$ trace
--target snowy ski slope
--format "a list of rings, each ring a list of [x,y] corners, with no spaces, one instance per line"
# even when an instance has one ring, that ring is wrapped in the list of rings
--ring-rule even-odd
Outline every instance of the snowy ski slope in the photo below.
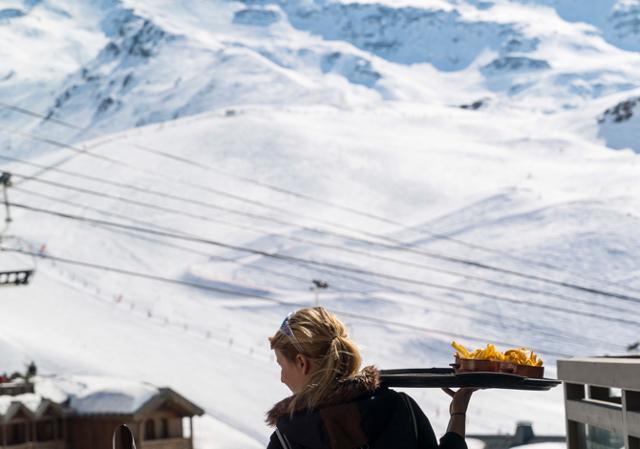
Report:
[[[446,366],[452,359],[451,339],[469,345],[526,345],[541,353],[553,377],[557,357],[622,353],[637,339],[640,284],[638,116],[634,99],[640,92],[637,38],[629,21],[639,12],[633,1],[600,1],[597,8],[575,15],[572,1],[286,2],[264,0],[241,2],[191,0],[186,2],[93,0],[85,3],[11,0],[0,12],[0,55],[0,167],[14,174],[12,224],[2,246],[45,255],[48,260],[4,251],[0,256],[0,269],[38,267],[32,286],[0,290],[0,371],[17,369],[35,359],[43,374],[109,376],[171,386],[208,411],[196,424],[197,448],[264,447],[270,431],[263,423],[264,412],[287,393],[266,341],[291,309],[316,303],[310,280],[325,279],[331,287],[319,295],[321,304],[343,314],[368,363],[384,368]],[[469,433],[512,432],[517,420],[532,420],[537,433],[564,433],[562,391],[543,393],[483,391],[474,396],[469,419]],[[413,390],[414,395],[440,433],[446,428],[448,399],[441,391]],[[45,120],[5,107],[10,104],[56,120]]]

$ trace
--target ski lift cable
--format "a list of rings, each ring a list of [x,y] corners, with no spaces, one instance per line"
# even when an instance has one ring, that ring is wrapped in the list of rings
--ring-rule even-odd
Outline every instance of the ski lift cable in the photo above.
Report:
[[[5,103],[2,103],[5,107],[13,109],[23,113],[26,113],[34,116],[35,117],[39,117],[52,122],[72,127],[78,130],[83,131],[87,130],[61,121],[54,119],[50,117],[44,117],[38,114],[34,114],[30,111],[21,108],[13,107]],[[468,243],[461,241],[458,242],[460,243],[475,247],[479,249],[486,249],[479,245],[468,244]],[[439,236],[435,234],[430,234],[437,238],[446,238],[453,241],[457,241],[456,239],[450,238],[446,236]],[[518,259],[509,254],[498,251],[488,250],[490,251],[506,255],[514,259]],[[557,267],[554,267],[548,264],[543,265],[551,269],[557,269]],[[246,181],[253,182],[254,180],[246,178]],[[285,191],[282,193],[290,193]],[[602,281],[608,283],[610,281]],[[226,173],[220,173],[226,175]],[[526,262],[532,262],[527,260]]]
[[[107,211],[83,204],[32,191],[21,187],[14,187],[14,190],[22,193],[62,204],[73,206],[83,210],[90,210],[106,216],[122,219],[138,224],[160,230],[178,233],[181,232],[174,229],[163,226],[159,226],[153,223],[133,218],[129,216]],[[215,255],[192,248],[184,247],[159,240],[147,239],[157,245],[159,245],[190,252],[201,256],[214,258],[218,260],[244,266],[243,264],[232,258]],[[383,284],[376,283],[368,279],[346,276],[343,274],[339,274],[340,277],[362,283],[368,285],[372,285],[413,296],[422,294],[412,291],[400,290],[395,287]],[[311,279],[284,273],[259,266],[251,267],[251,269],[262,271],[278,276],[302,282],[306,284]],[[332,281],[332,290],[341,293],[357,293],[361,294],[362,290],[335,287],[335,281]],[[315,271],[332,275],[337,275],[335,270],[322,269],[314,268]],[[139,234],[132,233],[127,234],[133,236],[140,238]],[[182,232],[182,235],[198,237],[191,234]],[[458,306],[458,302],[453,301],[448,303],[453,305]],[[102,227],[114,231],[113,229]]]
[[[290,240],[367,257],[379,260],[383,260],[400,264],[404,266],[410,266],[430,271],[443,273],[469,280],[475,280],[499,287],[556,298],[560,300],[592,306],[605,306],[596,302],[552,292],[545,291],[494,280],[474,275],[461,273],[456,271],[414,263],[386,256],[378,255],[343,246],[313,241],[284,234],[272,232],[250,226],[230,223],[205,216],[190,214],[186,212],[161,206],[157,206],[142,202],[91,190],[45,180],[36,179],[37,182],[101,197],[106,197],[147,208],[181,215],[208,222],[216,222],[224,225],[256,232],[263,236],[269,234]],[[611,311],[619,311],[627,313],[627,309],[609,305],[605,305]],[[80,204],[79,207],[89,207]],[[15,187],[19,191],[21,187]],[[159,228],[153,224],[153,228]],[[19,177],[24,175],[15,174]],[[102,212],[98,209],[93,209]]]
[[[90,210],[105,216],[126,220],[130,222],[160,230],[178,233],[181,231],[163,226],[159,226],[153,223],[133,218],[129,216],[107,211],[83,204],[61,199],[56,197],[36,192],[20,187],[13,187],[16,191],[58,203],[73,206],[83,210]],[[137,233],[130,232],[126,234],[136,238],[144,238],[155,244],[185,251],[202,256],[213,258],[220,261],[232,263],[242,266],[244,265],[236,259],[215,255],[192,248],[181,246],[160,240],[148,238]],[[376,286],[397,292],[409,295],[421,295],[412,291],[400,290],[396,287],[376,283],[368,279],[360,278],[339,274],[341,278],[347,279],[371,286]],[[262,271],[275,275],[302,282],[306,284],[309,283],[310,279],[285,273],[259,266],[251,267],[251,269]],[[362,290],[335,287],[336,281],[332,280],[332,290],[341,293],[362,293]],[[327,274],[334,276],[339,273],[334,270],[314,268],[314,271]],[[192,234],[182,232],[182,235],[198,237]],[[101,227],[114,232],[115,230],[109,227]],[[306,265],[299,264],[298,266],[308,269]],[[458,305],[457,301],[448,303],[453,304]]]
[[[395,223],[391,220],[376,216],[367,212],[357,210],[346,206],[335,204],[331,202],[274,186],[244,177],[235,176],[235,178],[248,182],[282,193],[323,204],[349,212],[364,216],[390,224],[403,226],[404,225]],[[7,109],[47,121],[79,131],[88,131],[86,129],[61,120],[31,111],[21,107],[9,104],[4,102],[0,102],[0,106]],[[198,164],[188,159],[162,152],[158,152],[164,156],[179,161],[197,166]],[[222,176],[234,177],[223,171],[211,168]],[[153,149],[139,145],[135,145],[143,151],[154,151]],[[99,135],[93,131],[92,134]]]
[[[81,131],[86,131],[87,129],[79,127],[68,122],[56,119],[52,117],[48,117],[42,114],[37,113],[28,109],[24,108],[4,102],[0,101],[0,107],[24,114],[35,118],[39,118],[49,122],[73,129]]]
[[[172,231],[172,229],[158,226],[142,220],[137,220],[130,217],[65,200],[61,200],[52,196],[36,193],[23,188],[13,188],[19,191],[28,193],[38,197],[64,204],[71,205],[86,210],[92,210],[102,214],[132,221],[137,222],[146,226],[151,226],[160,229]],[[460,312],[461,303],[455,301],[444,302],[444,309],[455,311],[456,315],[469,318],[478,321],[478,317],[493,317],[497,319],[501,319],[505,316],[488,311],[468,310],[472,313]],[[149,240],[153,243],[195,253],[227,262],[234,263],[240,265],[236,260],[219,256],[215,256],[190,248],[188,248],[140,235],[136,233],[128,233],[128,235],[135,237]],[[427,298],[420,292],[402,290],[368,280],[351,276],[346,276],[347,279],[354,280],[369,285],[377,285],[383,288],[398,291],[406,295],[414,296],[433,304],[438,304],[442,309],[443,303],[441,299],[436,301],[432,298]],[[253,267],[254,269],[267,272],[277,276],[291,279],[307,283],[308,279],[272,270],[262,267]],[[341,293],[353,293],[362,294],[362,290],[339,288],[332,287],[332,290]],[[422,310],[435,310],[413,303],[400,302],[405,306],[410,306],[419,308]],[[331,270],[314,268],[317,271],[332,275],[336,275],[335,271]],[[604,343],[603,341],[589,338],[587,340],[596,344]],[[536,331],[537,332],[545,333],[544,328]],[[553,333],[552,337],[558,336]],[[113,232],[117,230],[109,229]],[[344,274],[339,275],[344,278]],[[335,285],[334,280],[331,285]]]
[[[426,282],[424,281],[419,281],[409,278],[400,278],[393,276],[391,280],[400,280],[407,281],[410,283],[417,283],[423,286],[439,289],[444,289],[449,290],[454,289],[458,289],[457,287],[451,287],[440,284]],[[599,304],[575,298],[570,298],[566,300],[569,300],[574,303],[582,303],[591,306],[602,306]],[[460,289],[465,293],[469,293],[477,295],[486,296],[486,294],[468,289]],[[201,239],[201,237],[192,235],[187,235],[181,232],[177,235],[174,231],[173,235],[192,237],[197,239]],[[341,265],[334,265],[330,268],[336,268],[340,270],[344,269],[345,267]],[[392,276],[383,274],[385,273],[374,272],[373,276]],[[619,309],[619,310],[627,314],[628,309]],[[613,307],[612,309],[610,306],[609,310],[618,310],[618,308]],[[368,272],[364,272],[364,274],[372,274]],[[362,274],[362,271],[355,271]],[[544,292],[540,292],[540,294],[545,294]],[[249,247],[248,250],[252,250]],[[519,299],[514,301],[520,301]]]
[[[236,201],[281,213],[285,213],[294,217],[317,222],[324,225],[361,234],[370,235],[366,231],[346,225],[343,223],[336,223],[331,221],[310,217],[299,212],[295,212],[276,206],[210,187],[197,184],[174,177],[168,176],[160,172],[143,168],[123,161],[104,156],[97,155],[89,152],[89,147],[82,149],[64,143],[34,135],[34,134],[0,126],[0,130],[26,138],[74,151],[79,155],[84,155],[102,160],[110,163],[128,168],[150,176],[162,178],[164,181],[169,180],[173,182],[225,198],[231,198]],[[41,165],[42,172],[27,177],[20,182],[21,183],[36,179],[46,171],[62,171],[61,169],[57,169],[54,165],[46,166]],[[186,200],[193,203],[204,203],[194,199],[189,199],[170,194],[163,194],[163,196],[178,199]],[[2,159],[18,161],[19,159],[3,156]],[[307,227],[307,230],[314,232],[324,232],[313,228]],[[382,239],[384,238],[371,233],[375,238]],[[131,186],[121,185],[125,188],[133,188],[136,186]],[[97,179],[88,177],[95,181]],[[36,165],[32,163],[29,165]]]
[[[424,310],[444,313],[447,309],[461,317],[465,317],[477,321],[479,317],[485,318],[490,317],[497,319],[504,319],[503,315],[489,311],[462,308],[459,301],[444,301],[426,297],[420,292],[402,290],[368,280],[351,276],[345,277],[369,286],[375,285],[410,296],[414,296],[431,304],[437,304],[442,310],[437,310],[414,303],[407,303],[396,299],[390,300],[406,306],[414,307]],[[140,220],[133,219],[123,215],[101,210],[93,207],[33,192],[23,188],[15,188],[19,191],[52,201],[73,206],[86,210],[92,210],[101,214],[114,217],[127,219],[141,224],[155,226],[150,223]],[[158,245],[169,247],[220,260],[233,263],[242,266],[237,260],[218,256],[212,256],[208,253],[159,240],[135,233],[125,232],[131,237],[145,240]],[[308,279],[257,266],[250,268],[287,278],[306,283],[310,280]],[[340,293],[348,293],[363,294],[362,290],[335,287],[335,282],[332,278],[332,291]],[[336,275],[335,271],[315,268],[315,270],[332,276]],[[584,340],[595,344],[608,343],[602,340],[588,338]],[[542,328],[535,331],[539,333],[545,333],[552,337],[557,337],[557,334],[549,334]],[[154,226],[158,229],[171,230],[170,228]],[[527,324],[518,318],[517,321],[523,324]],[[117,230],[106,228],[113,232],[118,232]],[[515,321],[509,317],[510,322]],[[373,298],[383,300],[383,298]]]
[[[164,226],[159,226],[153,223],[133,218],[129,216],[103,210],[90,206],[44,194],[32,191],[23,187],[14,187],[13,189],[21,193],[55,202],[72,206],[85,210],[90,210],[103,215],[126,220],[141,225],[150,227],[155,229],[173,232],[180,232]],[[245,267],[245,265],[235,259],[212,254],[208,252],[202,251],[194,248],[190,248],[161,240],[154,239],[134,233],[129,233],[129,235],[139,238],[143,238],[155,244],[172,248],[188,252],[215,260]],[[304,283],[308,283],[310,279],[285,273],[259,266],[252,266],[251,270],[263,271],[273,275]]]
[[[222,210],[234,214],[266,221],[270,221],[280,225],[290,226],[290,223],[274,218],[238,211],[231,208],[214,205],[207,203],[151,190],[138,188],[134,186],[127,186],[122,183],[100,180],[101,182],[122,187],[129,188],[158,196],[171,197],[181,201],[186,201],[199,204],[213,209]],[[335,233],[302,226],[296,226],[303,230],[325,235],[329,235],[350,240],[370,246],[375,246],[398,251],[397,247],[352,237],[348,235]],[[428,270],[444,272],[450,274],[472,278],[497,285],[502,284],[524,291],[535,292],[533,289],[488,279],[483,277],[466,274],[422,264],[421,267]],[[592,288],[554,281],[554,284],[588,293],[613,297],[623,300],[637,301],[640,299],[612,292],[607,292]],[[525,275],[502,269],[498,271],[516,275],[530,279],[548,281],[533,275]],[[436,255],[418,250],[418,254],[425,254],[431,257],[452,261],[451,257],[444,255]],[[487,269],[487,265],[464,259],[465,264]],[[52,184],[52,181],[46,181],[38,178],[34,179],[20,174],[15,175],[39,182]],[[338,250],[365,253],[360,251],[338,246]],[[545,292],[545,294],[559,297],[572,298],[561,294]],[[285,238],[299,241],[304,240],[294,236],[285,236]],[[329,245],[316,242],[316,245],[324,246]],[[411,265],[419,265],[411,262],[402,262]],[[264,232],[263,230],[249,229],[258,232]],[[222,223],[219,219],[208,219]],[[60,187],[64,188],[62,183],[57,183]],[[0,158],[11,159],[16,158],[6,158],[0,155]],[[87,189],[83,189],[86,193],[90,193]],[[236,225],[248,228],[246,225]],[[101,178],[93,178],[97,180]],[[69,186],[65,187],[74,188]]]
[[[468,259],[430,252],[406,246],[404,242],[395,240],[395,245],[387,244],[354,237],[344,234],[328,231],[320,231],[314,228],[304,227],[305,230],[333,235],[342,238],[349,239],[363,244],[391,250],[409,252],[448,262],[460,264],[494,272],[498,272],[523,278],[551,284],[584,292],[618,298],[619,299],[636,301],[638,298],[619,293],[597,289],[569,282],[552,279],[533,274],[524,273],[510,269],[502,268]],[[115,164],[131,168],[144,173],[150,173],[154,176],[163,176],[163,175],[111,158],[94,154],[65,144],[31,135],[19,131],[8,130],[35,140],[40,140],[64,148],[68,148],[80,153]],[[173,181],[211,192],[209,188],[177,179]],[[282,224],[289,225],[289,223],[279,220]],[[32,176],[27,179],[38,179]],[[0,130],[8,128],[0,126]],[[215,191],[218,195],[221,191]],[[385,239],[389,238],[379,237]]]
[[[21,253],[33,255],[40,258],[62,263],[116,273],[123,275],[147,279],[153,281],[185,286],[214,292],[263,300],[280,305],[286,306],[307,307],[308,304],[299,302],[282,300],[270,296],[231,290],[185,281],[109,266],[55,256],[19,249],[0,246],[0,251]],[[486,338],[458,333],[454,333],[406,323],[334,309],[335,313],[364,321],[422,332],[453,338],[463,338],[469,340],[486,342]],[[569,357],[572,355],[550,351],[543,351],[547,354],[562,357]],[[518,346],[515,343],[491,339],[495,343],[510,346]]]
[[[496,300],[518,304],[524,304],[535,307],[592,317],[604,320],[619,322],[628,322],[628,320],[617,318],[607,317],[603,315],[573,310],[557,306],[549,305],[476,291],[464,288],[448,286],[397,276],[351,267],[278,254],[225,243],[200,237],[195,237],[172,233],[90,218],[15,203],[15,207],[68,219],[94,224],[99,224],[111,227],[130,230],[184,240],[193,241],[271,258],[295,264],[301,263],[306,265],[326,267],[402,282],[419,285],[441,290],[458,292]]]
[[[14,189],[20,192],[59,203],[69,205],[86,210],[91,210],[100,214],[121,219],[125,219],[131,222],[156,229],[177,233],[187,236],[199,237],[193,234],[187,233],[163,226],[158,226],[152,223],[108,211],[58,198],[44,194],[31,191],[22,187],[14,187]],[[314,271],[357,282],[370,286],[374,286],[411,296],[419,296],[423,293],[412,291],[402,290],[395,286],[378,283],[369,279],[365,279],[347,275],[331,269],[314,267]],[[155,240],[156,243],[182,249],[196,253],[196,254],[208,256],[209,254],[190,248],[178,247],[159,240]],[[287,277],[307,283],[310,279],[289,275]],[[348,289],[341,289],[340,292],[351,293],[362,293],[362,290]],[[269,270],[263,267],[255,267],[275,274],[286,275],[282,273],[273,270]],[[234,259],[215,256],[224,261],[233,262],[237,263]],[[457,306],[461,305],[456,301],[450,301],[446,303]],[[102,228],[114,231],[112,228],[102,226]],[[306,265],[300,264],[296,265],[308,269]],[[138,234],[132,233],[128,235],[136,235]],[[501,317],[496,314],[496,317]]]
[[[164,212],[173,213],[208,222],[214,222],[235,228],[243,229],[258,233],[263,236],[268,234],[289,240],[371,258],[378,260],[382,260],[429,271],[443,273],[470,280],[475,280],[499,287],[552,297],[565,301],[590,305],[599,305],[594,302],[561,294],[494,280],[475,275],[461,273],[456,271],[412,262],[355,249],[343,246],[314,241],[241,224],[226,222],[216,218],[193,214],[180,210],[150,204],[115,195],[109,194],[56,182],[36,179],[34,181],[70,190],[101,197],[106,197],[127,203]],[[610,306],[610,310],[616,310],[615,306]],[[20,178],[25,175],[15,174]],[[618,309],[626,312],[626,309]],[[248,215],[238,212],[244,216]]]
[[[401,227],[405,229],[409,228],[406,224],[375,215],[368,212],[361,211],[311,196],[235,174],[228,173],[210,165],[195,161],[153,148],[136,144],[134,147],[147,152],[178,161],[225,176],[265,188],[277,192],[340,209],[381,222]],[[629,286],[608,280],[591,277],[587,277],[582,273],[555,266],[546,262],[518,257],[508,252],[470,242],[444,234],[433,232],[423,229],[414,231],[434,238],[451,241],[460,245],[508,258],[529,265],[533,264],[552,271],[568,273],[590,282],[596,281],[607,286],[613,286],[629,290],[640,291]],[[21,113],[73,129],[86,132],[86,129],[58,119],[0,101],[0,106]],[[390,241],[407,245],[407,243],[370,233],[365,234],[377,238],[384,238]],[[99,135],[95,131],[89,131],[95,135]]]
[[[442,290],[458,292],[496,300],[506,302],[551,310],[608,321],[637,325],[636,321],[606,316],[602,314],[592,313],[551,305],[490,294],[463,288],[447,286],[376,272],[352,267],[342,266],[330,263],[311,260],[258,250],[199,237],[193,237],[118,223],[104,220],[95,219],[34,207],[15,202],[13,206],[34,212],[92,224],[99,224],[111,227],[129,230],[172,238],[196,242],[263,256],[279,260],[316,266],[326,267],[383,278],[400,282],[415,284]]]

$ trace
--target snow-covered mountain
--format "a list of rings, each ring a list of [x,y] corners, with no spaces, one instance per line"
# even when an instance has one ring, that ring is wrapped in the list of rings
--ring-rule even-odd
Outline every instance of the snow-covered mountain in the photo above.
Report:
[[[258,0],[241,2],[190,2],[181,6],[163,2],[131,2],[112,0],[82,2],[13,1],[2,10],[1,38],[12,45],[3,46],[0,89],[1,97],[97,132],[116,131],[239,104],[329,104],[340,107],[377,103],[380,99],[461,104],[477,101],[480,95],[495,97],[493,107],[536,109],[545,113],[566,109],[578,109],[594,99],[634,90],[638,84],[637,62],[638,10],[637,2],[602,0],[578,7],[576,1],[490,2],[365,3]],[[88,137],[30,121],[5,113],[4,119],[72,140]],[[586,126],[596,130],[598,114],[580,118]]]
[[[0,253],[0,269],[38,266],[32,285],[1,290],[0,371],[17,369],[33,358],[45,374],[110,375],[170,386],[203,406],[209,414],[197,426],[198,448],[262,447],[270,431],[263,423],[263,412],[286,393],[266,341],[290,309],[316,303],[310,280],[325,279],[331,287],[319,295],[321,303],[343,314],[367,361],[381,367],[446,366],[451,360],[453,338],[474,347],[487,342],[530,346],[542,354],[553,377],[557,357],[623,352],[638,339],[637,306],[640,296],[639,188],[640,96],[638,2],[628,0],[583,2],[575,0],[503,1],[441,0],[404,1],[156,0],[4,0],[0,10],[0,167],[14,174],[11,202],[74,216],[75,220],[13,206],[13,219],[2,245],[69,260],[37,259],[14,253]],[[478,392],[470,411],[469,432],[511,432],[517,419],[532,420],[538,433],[564,433],[562,391],[546,393]],[[439,391],[414,389],[413,393],[440,433],[446,426],[447,397]],[[131,272],[199,285],[200,289],[133,276]],[[82,261],[123,270],[129,274],[74,265],[69,261]],[[100,223],[81,222],[81,217],[143,228],[152,233]]]

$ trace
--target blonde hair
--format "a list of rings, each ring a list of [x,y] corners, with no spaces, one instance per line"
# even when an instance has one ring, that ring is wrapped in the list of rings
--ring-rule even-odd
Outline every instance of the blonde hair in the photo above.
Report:
[[[340,380],[348,378],[359,372],[362,359],[359,351],[355,344],[348,336],[345,325],[334,315],[322,307],[300,309],[288,317],[288,323],[294,338],[290,338],[279,330],[269,339],[272,350],[278,349],[288,360],[293,361],[300,351],[312,361],[313,370],[310,374],[309,380],[303,391],[297,393],[289,404],[289,414],[300,408],[312,409],[317,406]]]

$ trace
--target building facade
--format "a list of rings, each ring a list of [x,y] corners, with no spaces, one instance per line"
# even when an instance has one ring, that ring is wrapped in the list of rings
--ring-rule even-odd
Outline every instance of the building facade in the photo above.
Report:
[[[114,407],[114,390],[102,395],[98,393],[92,402],[90,411],[75,407],[72,399],[58,404],[33,393],[33,386],[30,390],[23,384],[19,387],[5,388],[4,395],[0,395],[0,449],[111,449],[113,431],[121,424],[126,424],[131,428],[137,443],[138,449],[193,449],[193,417],[202,415],[204,411],[199,407],[169,388],[160,388],[139,406],[123,412],[121,405]],[[16,395],[8,395],[7,391],[21,392]]]

